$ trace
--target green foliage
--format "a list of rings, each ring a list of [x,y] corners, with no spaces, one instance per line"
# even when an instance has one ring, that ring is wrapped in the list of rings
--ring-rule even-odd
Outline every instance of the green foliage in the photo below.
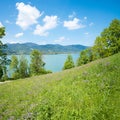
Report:
[[[21,78],[20,77],[19,71],[17,72],[13,72],[11,76],[11,79],[14,80]]]
[[[20,78],[24,78],[29,76],[29,72],[28,63],[27,59],[23,56],[21,56],[19,63],[19,72]]]
[[[111,51],[110,50],[111,54],[114,54],[120,51],[120,20],[114,19],[111,23],[108,29],[109,29],[109,30],[108,34],[109,33],[106,37],[109,39],[108,43],[108,47],[110,47]]]
[[[44,68],[45,63],[44,63],[42,59],[42,55],[40,51],[36,50],[33,50],[30,55],[31,58],[30,71],[32,75],[38,75],[42,73]]]
[[[12,71],[12,78],[17,79],[19,78],[19,62],[17,56],[13,55],[11,58],[10,68]]]
[[[27,58],[26,60],[25,56],[21,55],[19,61],[17,57],[18,56],[13,55],[11,59],[10,69],[12,70],[12,77],[13,79],[24,78],[29,76],[29,68]]]
[[[80,56],[77,61],[77,66],[78,66],[88,63],[88,59],[89,61],[87,54],[87,49],[82,51],[81,50]]]
[[[105,57],[105,52],[107,52],[106,49],[106,40],[101,37],[97,37],[95,41],[95,42],[94,46],[93,46],[96,53],[97,55],[98,53],[98,58],[102,58]]]
[[[45,70],[46,72],[46,74],[51,73],[53,72],[50,70]]]
[[[11,58],[11,61],[10,68],[12,72],[12,76],[11,74],[12,79],[25,78],[30,76],[31,75],[38,75],[52,73],[51,71],[46,71],[44,68],[45,63],[42,61],[42,56],[40,52],[36,50],[33,50],[32,54],[31,52],[31,63],[29,66],[28,61],[25,57],[26,56],[21,55],[18,60],[17,56],[13,55]]]
[[[93,47],[87,49],[82,51],[80,54],[79,58],[77,62],[77,66],[79,66],[83,64],[85,64],[89,62],[97,59],[100,58],[108,57],[109,56],[119,52],[120,50],[120,20],[114,19],[110,24],[108,28],[106,28],[102,31],[100,36],[97,37],[93,46]]]
[[[0,38],[4,38],[2,37],[5,36],[5,27],[0,27]]]
[[[41,68],[40,71],[39,75],[52,73],[52,71],[48,70],[44,69],[46,68]]]
[[[18,72],[18,70],[19,62],[17,56],[13,55],[11,58],[11,62],[10,67],[14,72]]]
[[[8,76],[7,75],[7,69],[6,65],[9,65],[10,64],[10,60],[8,59],[7,58],[6,50],[7,46],[8,45],[3,44],[1,40],[0,42],[0,64],[1,72],[1,76],[3,74],[2,78],[3,80],[7,80]],[[0,38],[2,38],[5,34],[5,28],[4,27],[0,27]]]
[[[68,69],[75,67],[74,64],[73,59],[71,55],[68,55],[66,60],[64,64],[63,70]]]
[[[3,57],[1,56],[6,55],[3,50],[7,47],[3,44],[1,40],[0,41],[0,57]],[[5,28],[4,27],[0,27],[0,37],[1,39],[4,35],[5,37]],[[2,61],[0,58],[0,63]]]
[[[18,43],[14,44],[6,44],[8,45],[7,52],[7,53],[11,55],[11,54],[20,55],[21,53],[23,54],[27,54],[28,56],[31,52],[31,47],[32,49],[36,49],[40,51],[42,52],[40,53],[47,54],[55,54],[68,53],[66,54],[71,53],[76,53],[87,48],[87,46],[79,45],[70,45],[64,46],[56,44],[39,45],[38,44],[30,43],[25,43],[21,44]]]
[[[0,81],[3,75],[3,71],[1,65],[0,68]]]
[[[2,79],[2,81],[4,81],[8,80],[8,76],[7,73],[5,74],[3,74]]]
[[[0,84],[0,120],[6,120],[11,119],[15,120],[19,119],[20,120],[119,120],[120,118],[120,73],[119,75],[120,67],[120,53],[116,54],[107,58],[98,60],[77,68],[67,70],[57,73],[50,74],[39,76],[34,76],[30,78],[13,81]]]
[[[90,62],[94,60],[95,60],[93,49],[94,48],[88,48],[80,52],[80,55],[77,61],[77,66],[78,66],[89,63]]]
[[[120,29],[120,20],[114,19],[110,24],[108,28],[104,29],[99,38],[98,36],[95,41],[96,52],[98,52],[100,57],[103,57],[101,58],[112,55],[119,52],[120,50],[120,31],[119,33]]]

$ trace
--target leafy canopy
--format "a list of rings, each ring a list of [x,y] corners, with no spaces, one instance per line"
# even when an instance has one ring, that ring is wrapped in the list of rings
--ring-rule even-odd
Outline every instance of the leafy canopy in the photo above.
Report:
[[[8,59],[7,58],[6,50],[7,46],[5,44],[4,45],[0,39],[0,73],[1,71],[0,76],[0,80],[3,76],[3,79],[6,79],[7,77],[7,69],[6,65],[9,65],[10,64],[10,60]],[[2,37],[5,36],[5,27],[0,27],[0,38],[4,38]]]
[[[42,56],[41,52],[37,50],[33,50],[30,55],[31,59],[30,70],[31,74],[36,75],[37,75],[41,74],[44,70],[44,66],[45,64],[42,59]]]
[[[110,24],[108,28],[106,28],[101,32],[100,36],[97,37],[93,46],[93,47],[87,49],[82,51],[80,54],[79,59],[78,57],[77,65],[79,66],[83,64],[85,64],[89,62],[99,58],[103,58],[117,53],[120,52],[120,20],[116,19],[114,19]]]

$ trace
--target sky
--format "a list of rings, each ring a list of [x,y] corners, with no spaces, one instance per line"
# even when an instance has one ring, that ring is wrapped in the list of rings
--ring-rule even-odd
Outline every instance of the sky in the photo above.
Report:
[[[120,0],[1,0],[0,3],[0,27],[4,26],[6,31],[6,35],[2,40],[3,43],[23,43],[30,42],[42,45],[45,44],[59,44],[64,45],[79,44],[88,46],[92,46],[93,45],[96,38],[101,33],[104,28],[108,27],[111,21],[116,18],[116,19],[120,19]]]

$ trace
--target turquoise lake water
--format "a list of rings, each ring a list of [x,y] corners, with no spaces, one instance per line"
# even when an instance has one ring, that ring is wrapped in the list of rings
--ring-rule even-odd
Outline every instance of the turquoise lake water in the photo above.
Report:
[[[66,59],[68,54],[56,54],[54,55],[43,55],[43,60],[46,64],[45,65],[45,69],[47,70],[51,70],[53,72],[57,72],[61,71],[64,65],[64,63]],[[79,56],[79,53],[75,53],[77,54],[71,54],[76,65],[76,62]],[[25,55],[25,56],[27,59],[30,64],[30,56],[29,55]],[[17,55],[18,59],[19,59],[19,57],[21,56]],[[8,58],[11,58],[11,56],[8,56]]]
[[[61,71],[64,65],[64,63],[66,60],[68,54],[58,54],[56,55],[45,55],[43,56],[43,60],[46,64],[45,67],[47,70],[51,70],[53,72],[57,72]],[[78,59],[79,55],[80,54],[71,54],[76,65],[76,60]]]

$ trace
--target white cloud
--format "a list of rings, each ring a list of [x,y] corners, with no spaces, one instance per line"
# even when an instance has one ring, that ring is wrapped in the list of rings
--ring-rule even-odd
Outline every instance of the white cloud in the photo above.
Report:
[[[17,33],[15,36],[15,38],[19,38],[19,37],[23,36],[24,33]]]
[[[89,26],[93,26],[94,24],[92,21],[89,25]]]
[[[45,26],[37,25],[36,28],[33,33],[35,35],[43,36],[47,36],[48,34],[49,33],[45,31],[47,30],[43,27]]]
[[[80,20],[77,18],[72,19],[74,20],[68,21],[64,21],[64,27],[68,28],[69,30],[73,30],[83,28],[86,26],[81,23],[80,24]]]
[[[0,27],[4,27],[2,23],[0,21]]]
[[[43,14],[41,13],[40,12],[37,8],[32,6],[28,4],[27,5],[22,2],[20,3],[16,3],[16,7],[18,11],[18,14],[16,24],[20,26],[21,28],[25,30],[25,29],[30,28],[28,27],[34,24],[37,24],[37,19]]]
[[[39,25],[37,25],[35,31],[34,29],[34,33],[35,35],[46,36],[49,34],[48,30],[55,28],[57,26],[58,18],[57,16],[45,16],[44,20],[43,18],[44,25],[43,26]]]
[[[54,41],[56,43],[63,43],[65,41],[65,37],[63,36]]]

